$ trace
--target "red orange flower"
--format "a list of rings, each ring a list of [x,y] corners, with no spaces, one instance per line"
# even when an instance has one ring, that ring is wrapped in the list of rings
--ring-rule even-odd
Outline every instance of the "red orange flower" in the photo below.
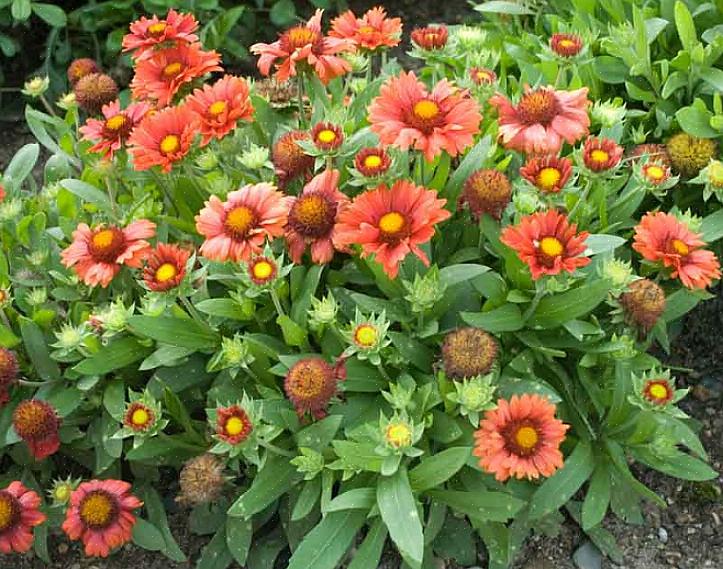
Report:
[[[42,460],[58,451],[60,445],[58,432],[60,425],[60,421],[54,408],[48,402],[32,399],[21,401],[13,412],[13,427],[18,436],[25,442],[36,460]]]
[[[485,68],[478,67],[474,67],[470,69],[470,76],[473,82],[477,85],[481,85],[490,84],[494,83],[497,79],[497,75],[493,70]]]
[[[34,540],[32,528],[41,524],[48,518],[40,511],[41,499],[37,493],[27,488],[19,481],[14,481],[0,491],[0,553],[7,554],[14,553],[24,553],[30,550]]]
[[[18,376],[19,368],[15,352],[4,347],[0,347],[0,408],[6,404],[9,400],[9,387],[17,380]]]
[[[504,481],[511,477],[533,479],[543,476],[548,477],[563,465],[563,456],[559,448],[570,426],[555,418],[556,407],[545,398],[535,394],[524,394],[520,396],[513,395],[510,401],[499,399],[497,409],[486,411],[479,428],[474,434],[475,440],[474,455],[480,458],[480,466],[484,471],[494,474],[497,480]]]
[[[665,405],[673,400],[675,396],[675,389],[671,384],[669,380],[665,378],[661,378],[657,379],[649,379],[645,381],[642,395],[646,400],[654,405],[664,406]]]
[[[213,196],[206,202],[204,207],[195,218],[197,231],[206,238],[200,249],[201,254],[207,258],[218,261],[226,261],[231,260],[236,262],[248,260],[253,253],[260,253],[267,238],[272,239],[282,235],[288,218],[288,199],[272,185],[267,183],[260,183],[245,186],[239,190],[229,193],[224,203],[217,196]]]
[[[278,266],[275,260],[269,257],[261,256],[256,256],[247,262],[247,268],[249,277],[254,284],[258,286],[263,286],[273,281],[278,276]]]
[[[216,426],[216,435],[222,440],[232,445],[237,445],[247,440],[253,430],[253,425],[249,416],[245,410],[238,405],[231,405],[233,406],[218,408],[216,411],[217,415]]]
[[[130,33],[124,36],[122,43],[123,51],[134,51],[133,58],[140,59],[152,55],[154,48],[168,44],[191,43],[198,41],[198,36],[194,33],[198,28],[198,23],[192,14],[184,14],[171,9],[165,19],[159,19],[155,14],[150,18],[142,17],[138,20],[130,24]]]
[[[498,108],[499,116],[499,134],[505,147],[530,154],[558,154],[564,140],[572,145],[588,132],[590,121],[587,111],[588,102],[587,95],[588,91],[586,87],[572,91],[558,91],[551,87],[541,87],[533,90],[527,87],[518,104],[514,106],[504,95],[498,93],[490,98],[490,103]]]
[[[554,33],[550,39],[550,47],[555,54],[564,57],[572,57],[579,54],[583,47],[582,39],[578,34],[562,33]]]
[[[343,13],[332,21],[332,27],[329,36],[350,40],[359,49],[373,51],[380,48],[393,47],[399,45],[402,32],[402,23],[400,18],[388,18],[385,9],[380,6],[376,6],[365,13],[362,17],[358,17],[350,10]]]
[[[155,236],[155,224],[147,220],[138,220],[121,229],[113,225],[101,225],[91,229],[86,223],[80,223],[73,233],[73,241],[70,246],[61,252],[62,263],[68,268],[72,267],[86,285],[107,287],[123,265],[139,268],[150,247],[146,239]]]
[[[196,89],[187,100],[188,108],[199,116],[199,127],[202,138],[201,146],[205,146],[214,138],[221,139],[235,128],[240,120],[248,121],[252,120],[254,110],[249,98],[249,88],[247,82],[242,78],[226,75],[212,85],[204,85],[202,89]]]
[[[670,168],[661,162],[661,163],[650,162],[644,164],[641,169],[642,176],[646,181],[655,186],[662,184],[669,179],[671,175]]]
[[[287,396],[294,406],[297,413],[300,417],[309,412],[316,419],[323,418],[326,414],[326,409],[332,397],[336,394],[338,381],[345,379],[345,370],[343,360],[339,360],[334,367],[320,357],[314,356],[300,359],[289,370],[284,381],[284,389]]]
[[[563,188],[571,176],[572,170],[572,161],[566,157],[549,156],[528,159],[524,166],[520,168],[520,174],[534,186],[544,193],[559,193]]]
[[[148,432],[155,424],[157,420],[156,413],[152,408],[140,401],[134,401],[128,405],[124,413],[122,424],[136,433],[141,433]]]
[[[167,108],[148,115],[133,131],[129,139],[129,150],[133,157],[134,168],[139,171],[149,169],[155,166],[160,166],[164,173],[170,172],[174,164],[184,158],[191,148],[192,143],[198,131],[198,125],[199,117],[185,106]]]
[[[451,214],[444,207],[446,200],[438,199],[436,191],[430,190],[406,180],[399,180],[390,188],[383,184],[375,189],[363,193],[356,197],[351,205],[340,214],[336,228],[335,244],[338,248],[360,244],[363,258],[373,254],[389,276],[394,279],[398,272],[399,265],[409,253],[414,253],[425,265],[429,265],[429,259],[419,246],[429,241],[434,234],[436,224],[449,218]]]
[[[422,82],[418,80],[413,72],[401,72],[399,76],[390,78],[381,88],[379,96],[375,98],[369,108],[369,119],[372,131],[378,135],[383,145],[394,145],[406,151],[411,147],[423,152],[427,161],[431,161],[445,149],[453,157],[473,143],[474,135],[478,133],[481,116],[478,102],[469,97],[469,93],[458,89],[445,80],[439,81],[430,94]]]
[[[623,148],[610,139],[589,137],[585,142],[583,149],[583,160],[586,167],[593,172],[600,172],[612,169],[619,164],[623,154]]]
[[[281,82],[297,75],[297,65],[307,66],[315,71],[320,80],[324,83],[351,70],[351,64],[337,55],[354,50],[354,44],[349,40],[336,37],[323,36],[321,30],[321,21],[323,10],[317,9],[314,16],[304,25],[296,26],[282,33],[278,40],[270,44],[258,43],[251,46],[251,52],[260,56],[257,64],[262,75],[269,76],[272,67],[275,63],[275,77]]]
[[[340,127],[328,122],[321,122],[314,126],[311,133],[311,137],[316,147],[323,151],[327,151],[336,149],[343,143],[344,137],[343,133]]]
[[[586,266],[591,260],[587,257],[580,256],[586,249],[585,241],[589,234],[585,232],[576,233],[577,228],[576,224],[570,224],[566,216],[554,210],[548,210],[523,217],[518,225],[505,227],[500,236],[500,241],[516,251],[519,258],[529,266],[532,278],[536,280],[545,275],[554,275],[564,271],[573,273],[577,268]]]
[[[71,540],[82,540],[85,547],[85,555],[107,557],[112,549],[116,548],[130,541],[132,537],[132,531],[136,521],[133,511],[144,504],[130,492],[132,486],[124,481],[110,479],[106,480],[93,480],[82,483],[71,493],[70,502],[62,528]]]
[[[684,286],[691,288],[706,288],[713,280],[721,277],[720,264],[714,253],[703,248],[706,243],[701,239],[701,235],[693,232],[673,215],[662,212],[647,213],[635,229],[633,248],[649,261],[660,262],[664,266],[672,269],[671,277],[680,279]]]
[[[154,249],[148,251],[143,270],[143,278],[146,285],[150,290],[160,292],[167,291],[179,286],[186,274],[186,265],[191,253],[187,250],[172,244],[158,243]]]
[[[334,254],[334,240],[336,236],[335,225],[339,215],[348,202],[348,198],[338,190],[338,184],[340,175],[338,170],[327,170],[316,176],[305,186],[302,193],[296,198],[290,198],[290,205],[286,235],[286,239],[290,255],[294,263],[300,263],[307,245],[311,246],[311,258],[314,263],[322,264],[330,262]]]
[[[174,97],[183,86],[213,71],[222,71],[220,64],[220,55],[214,51],[204,51],[199,44],[187,44],[183,43],[153,52],[148,58],[137,63],[135,73],[130,86],[134,97],[138,99],[151,99],[159,108],[170,105]]]
[[[411,40],[419,47],[425,50],[435,50],[440,49],[446,46],[448,39],[448,31],[446,26],[430,26],[413,29],[411,33]]]
[[[121,110],[120,102],[116,100],[102,107],[103,120],[88,118],[85,125],[79,128],[84,140],[96,143],[88,149],[92,152],[102,153],[104,158],[112,159],[114,152],[120,150],[135,126],[139,124],[150,108],[148,104],[143,102],[130,104],[126,109]]]
[[[363,175],[369,177],[379,176],[387,171],[391,165],[391,160],[389,156],[383,148],[378,148],[368,147],[359,151],[355,157],[355,168]]]

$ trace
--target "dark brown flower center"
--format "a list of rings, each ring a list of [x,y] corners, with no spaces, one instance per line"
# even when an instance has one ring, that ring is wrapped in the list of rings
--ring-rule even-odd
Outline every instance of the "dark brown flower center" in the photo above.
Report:
[[[522,97],[517,107],[517,112],[521,120],[528,125],[535,124],[549,125],[558,113],[558,104],[556,99],[554,93],[546,89],[537,89],[537,90],[527,93]]]
[[[324,195],[320,193],[308,193],[300,196],[295,202],[290,211],[289,218],[289,223],[292,228],[299,233],[307,237],[315,238],[327,235],[332,228],[336,217],[337,209],[337,205]]]
[[[92,234],[88,244],[88,251],[95,261],[107,263],[115,263],[117,258],[125,250],[125,236],[121,230],[113,226],[97,229]]]
[[[116,498],[104,490],[96,490],[87,494],[82,500],[79,506],[79,515],[84,524],[90,528],[98,530],[107,528],[112,524],[119,514],[119,506]]]
[[[226,216],[224,224],[227,234],[236,239],[244,239],[255,225],[257,217],[255,213],[251,208],[244,206],[238,206],[229,211]]]

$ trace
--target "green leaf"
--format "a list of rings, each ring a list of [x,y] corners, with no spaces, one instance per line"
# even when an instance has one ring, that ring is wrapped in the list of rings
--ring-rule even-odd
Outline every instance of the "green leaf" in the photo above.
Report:
[[[449,178],[442,196],[447,199],[447,208],[455,208],[458,196],[464,183],[474,171],[484,166],[489,154],[492,141],[490,136],[486,135],[466,154],[457,168]]]
[[[672,322],[680,318],[694,308],[702,299],[700,295],[683,288],[682,288],[669,295],[666,299],[666,305],[662,317],[667,322]]]
[[[608,508],[611,490],[610,473],[606,464],[600,459],[591,479],[589,487],[582,506],[582,526],[585,531],[598,525],[603,519]]]
[[[595,255],[600,253],[612,251],[626,242],[626,239],[615,235],[599,234],[590,234],[585,241],[586,248],[585,255]]]
[[[226,541],[227,547],[234,559],[239,565],[244,566],[246,562],[250,549],[253,535],[253,526],[251,521],[229,516],[226,520]]]
[[[187,559],[184,553],[180,549],[175,539],[170,531],[166,514],[160,496],[156,490],[148,486],[145,486],[140,489],[140,494],[143,500],[145,509],[149,519],[153,524],[161,533],[165,542],[165,546],[162,551],[165,556],[178,563],[184,563]]]
[[[116,420],[122,422],[124,416],[125,406],[125,386],[123,381],[119,379],[114,379],[108,383],[103,393],[103,405],[110,415],[112,417]]]
[[[132,531],[132,539],[135,544],[144,549],[151,551],[162,551],[166,546],[164,538],[161,532],[153,524],[142,518],[137,518]]]
[[[409,481],[412,488],[415,492],[420,492],[437,487],[441,485],[452,477],[463,467],[470,455],[470,447],[451,447],[431,456],[424,457],[416,467],[409,472]]]
[[[46,341],[42,331],[38,325],[32,320],[24,316],[20,316],[19,319],[21,333],[26,351],[33,365],[34,370],[41,379],[48,381],[57,380],[62,376],[58,364],[51,359]]]
[[[181,347],[194,348],[199,351],[213,351],[219,344],[219,336],[206,326],[200,324],[193,320],[169,317],[139,316],[132,316],[129,320],[128,324],[132,331],[139,335],[148,337],[163,343]]]
[[[482,313],[466,312],[460,313],[461,318],[468,324],[485,330],[492,333],[508,332],[520,330],[524,325],[521,312],[518,306],[513,303],[508,303],[496,308]]]
[[[309,515],[316,504],[319,500],[321,492],[321,478],[318,476],[310,480],[305,481],[294,506],[291,515],[291,521],[298,521],[304,519]]]
[[[355,488],[339,495],[329,502],[323,509],[323,513],[356,509],[360,509],[368,511],[373,507],[376,497],[376,492],[374,488]]]
[[[476,278],[490,270],[487,266],[476,264],[457,264],[442,268],[439,272],[440,283],[448,287]]]
[[[307,270],[302,286],[299,289],[298,293],[294,296],[290,313],[291,318],[302,327],[306,327],[308,316],[307,312],[311,305],[311,300],[318,286],[324,266],[322,265],[314,265]]]
[[[146,357],[152,350],[152,348],[141,344],[135,337],[127,336],[115,340],[104,346],[97,352],[88,358],[75,365],[72,370],[84,375],[103,375],[115,370],[120,369]]]
[[[233,561],[233,557],[227,546],[226,530],[224,525],[214,536],[210,542],[203,548],[201,555],[196,565],[196,569],[226,569]]]
[[[245,314],[244,310],[235,300],[228,298],[212,298],[201,301],[194,305],[196,309],[208,315],[237,320],[248,320],[249,316]]]
[[[610,84],[623,84],[628,74],[628,68],[623,61],[616,57],[605,55],[597,56],[593,61],[593,69],[598,78],[604,82]]]
[[[538,519],[557,510],[568,501],[590,476],[595,465],[594,459],[590,443],[586,441],[580,441],[570,456],[566,458],[563,468],[559,470],[539,487],[533,496],[530,505],[530,519]]]
[[[688,106],[680,109],[676,112],[675,116],[681,128],[687,133],[693,136],[703,138],[715,138],[721,134],[717,131],[710,126],[710,122],[713,115],[710,111],[702,109],[697,106]]]
[[[455,512],[466,515],[474,520],[503,522],[513,517],[524,505],[523,501],[507,493],[488,491],[488,492],[476,490],[474,492],[445,490],[433,490],[425,493],[430,497],[448,506]]]
[[[584,283],[576,288],[563,293],[543,298],[528,323],[531,327],[550,328],[558,326],[567,321],[585,316],[597,307],[607,296],[610,284],[602,278],[591,283]]]
[[[23,182],[32,171],[37,161],[39,154],[39,145],[36,143],[31,143],[20,148],[13,157],[4,172],[3,177],[4,182],[13,188],[18,189]]]
[[[274,25],[280,28],[288,27],[296,18],[296,9],[292,0],[277,0],[272,7],[269,15],[271,20]]]
[[[67,23],[67,17],[63,9],[59,6],[43,3],[34,2],[32,5],[32,11],[40,18],[53,27],[64,27]]]
[[[302,346],[307,340],[307,333],[305,329],[300,326],[288,316],[283,314],[277,317],[276,322],[281,328],[284,340],[288,344],[294,346]]]
[[[684,2],[678,0],[675,4],[674,12],[675,22],[679,38],[684,49],[690,52],[698,42],[697,33],[692,15]]]
[[[354,538],[363,525],[366,519],[366,512],[358,510],[350,510],[342,512],[333,512],[326,515],[318,525],[308,533],[290,559],[287,569],[336,569],[349,548]]]
[[[343,419],[343,415],[330,415],[323,419],[314,423],[298,432],[294,436],[298,447],[306,447],[321,452],[330,444],[337,432]]]
[[[666,456],[664,459],[657,456],[647,448],[636,448],[632,453],[638,460],[659,471],[671,476],[685,480],[696,481],[703,481],[715,479],[719,474],[707,464],[696,458],[682,452],[678,452],[670,456]]]
[[[703,238],[707,243],[711,243],[723,237],[723,209],[719,209],[719,210],[703,218],[700,228]]]
[[[384,546],[388,533],[384,524],[381,519],[377,518],[369,530],[363,542],[361,543],[347,569],[368,569],[379,566]]]
[[[484,13],[489,13],[513,15],[533,15],[536,13],[522,3],[502,0],[493,0],[474,6],[474,10]]]
[[[13,0],[11,8],[11,12],[12,16],[15,20],[21,21],[25,21],[30,17],[31,13],[31,0]]]
[[[107,213],[113,213],[112,205],[107,194],[96,187],[80,180],[72,179],[65,179],[60,181],[60,185],[85,201],[94,204]]]
[[[406,470],[400,467],[392,476],[380,478],[377,485],[377,503],[383,520],[386,525],[392,539],[407,563],[414,569],[420,569],[424,554],[424,540],[422,526],[418,513],[417,506],[410,485]]]
[[[391,339],[394,346],[398,349],[401,356],[410,362],[421,371],[426,372],[430,370],[433,361],[434,355],[428,347],[412,338],[406,333],[390,331],[388,334]]]
[[[254,477],[251,487],[235,501],[228,511],[228,515],[249,519],[255,514],[260,512],[287,492],[301,477],[294,466],[290,464],[288,458],[275,455],[268,459],[264,466]]]

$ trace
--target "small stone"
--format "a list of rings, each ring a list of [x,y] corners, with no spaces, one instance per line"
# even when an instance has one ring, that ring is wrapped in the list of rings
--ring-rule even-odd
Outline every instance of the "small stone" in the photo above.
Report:
[[[573,555],[573,561],[578,569],[601,569],[602,565],[602,555],[598,549],[589,541],[585,541],[575,552]]]
[[[60,543],[57,548],[59,554],[64,554],[68,552],[69,548],[69,546],[65,543]]]
[[[658,528],[658,538],[663,544],[667,543],[669,538],[667,530],[662,526]]]

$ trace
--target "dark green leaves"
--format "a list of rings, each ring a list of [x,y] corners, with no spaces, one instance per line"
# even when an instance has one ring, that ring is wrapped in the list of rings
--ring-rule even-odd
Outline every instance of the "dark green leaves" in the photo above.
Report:
[[[576,288],[557,295],[545,297],[540,302],[535,312],[528,322],[529,326],[544,328],[552,328],[558,326],[567,321],[585,316],[593,310],[606,298],[609,288],[609,284],[603,278],[580,286]]]
[[[287,569],[335,569],[348,549],[357,533],[361,528],[366,518],[366,511],[354,510],[329,513],[322,520],[303,540],[291,558]]]
[[[129,327],[139,335],[148,337],[160,342],[180,347],[193,348],[200,351],[209,351],[215,349],[219,341],[217,334],[207,327],[193,320],[168,317],[134,316],[129,319]]]
[[[300,478],[295,468],[286,457],[272,456],[266,462],[263,469],[256,475],[251,486],[229,509],[228,515],[242,517],[247,519],[264,509],[288,491]]]
[[[102,347],[98,352],[76,365],[73,369],[77,372],[86,375],[102,375],[127,366],[146,357],[153,350],[150,347],[143,345],[134,337],[124,337],[112,341],[107,345]]]
[[[409,479],[411,487],[418,492],[438,487],[452,477],[463,467],[470,455],[470,448],[466,447],[451,447],[440,452],[434,455],[423,458],[419,464],[414,469],[409,472]]]
[[[381,515],[393,541],[406,561],[412,568],[417,569],[421,567],[424,551],[424,542],[422,526],[418,513],[416,504],[405,469],[400,468],[393,476],[379,478],[377,489],[377,502]]]

